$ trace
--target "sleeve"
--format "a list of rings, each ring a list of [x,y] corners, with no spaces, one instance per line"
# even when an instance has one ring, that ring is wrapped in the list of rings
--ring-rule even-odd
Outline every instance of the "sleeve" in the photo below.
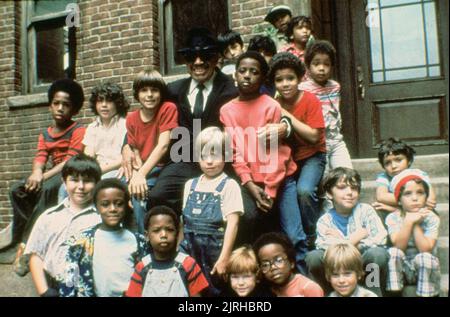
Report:
[[[385,173],[381,173],[377,175],[376,182],[377,187],[385,187],[389,188],[390,182]]]
[[[49,153],[45,143],[43,134],[41,133],[38,138],[37,151],[37,152],[34,159],[34,163],[38,163],[43,164],[45,165],[48,159],[49,155]]]
[[[131,277],[128,289],[125,293],[126,298],[127,297],[142,297],[142,296],[143,284],[142,286],[143,281],[141,273],[144,267],[144,266],[143,262],[139,262],[136,266],[133,274]]]
[[[220,120],[224,126],[227,133],[230,137],[231,141],[231,145],[233,152],[233,161],[232,165],[236,173],[240,179],[243,186],[248,182],[252,180],[251,170],[248,163],[245,161],[245,157],[242,151],[242,147],[245,146],[244,130],[239,127],[233,127],[231,117],[223,107],[222,107],[220,111]],[[239,144],[241,146],[236,146]]]
[[[158,128],[160,133],[170,130],[177,127],[178,125],[178,111],[174,103],[164,103],[161,109],[162,112],[160,118],[159,126]]]
[[[313,94],[309,93],[307,103],[308,101],[308,111],[305,122],[307,125],[314,129],[321,129],[325,128],[325,125],[322,110],[321,104],[318,98]]]
[[[223,191],[222,198],[222,214],[224,221],[228,215],[237,211],[241,216],[244,212],[243,201],[240,187],[236,181],[232,179],[229,179]]]
[[[439,233],[440,220],[438,216],[433,213],[425,219],[423,228],[424,234],[425,236],[432,239],[438,239]]]
[[[126,129],[127,131],[125,143],[126,142],[132,147],[136,147],[136,135],[135,122],[134,118],[135,116],[135,112],[134,112],[127,116],[126,121]]]
[[[95,144],[95,138],[94,127],[91,125],[89,125],[86,129],[86,130],[82,143],[84,146],[88,146],[93,147]]]
[[[382,221],[376,212],[373,207],[365,203],[362,208],[364,208],[363,212],[363,216],[364,226],[368,231],[368,237],[362,240],[361,239],[361,243],[368,247],[383,246],[386,244],[387,238],[387,232],[383,225]]]
[[[334,227],[333,226],[331,220],[331,216],[327,213],[321,217],[317,223],[316,231],[317,235],[316,242],[316,249],[319,249],[326,250],[330,245],[342,242],[348,242],[344,239],[340,239],[326,235],[327,230],[330,229],[338,229]]]
[[[84,137],[86,128],[81,126],[80,126],[74,129],[71,139],[70,140],[70,141],[67,154],[64,160],[66,161],[72,157],[78,154],[83,152],[84,146],[82,142],[82,141]]]
[[[209,285],[207,280],[196,261],[192,257],[188,256],[183,263],[183,267],[189,274],[187,277],[187,281],[188,285],[189,293],[191,297],[199,294],[203,290],[210,286]],[[190,268],[193,267],[193,269]]]
[[[24,254],[27,255],[35,254],[44,260],[46,252],[49,237],[48,232],[47,214],[45,213],[38,217],[36,222],[33,226],[31,233],[25,247]]]
[[[68,251],[66,257],[66,266],[64,274],[64,280],[59,281],[59,293],[61,297],[77,297],[77,290],[76,285],[78,285],[77,279],[80,274],[79,262],[83,248],[78,245],[72,244],[73,238],[66,242],[69,246]]]
[[[393,212],[395,213],[391,213],[386,217],[385,222],[386,225],[388,230],[389,235],[391,235],[400,231],[403,225],[403,222],[399,214],[399,212]]]
[[[324,292],[320,286],[316,283],[312,281],[310,281],[304,291],[304,296],[307,297],[324,297]]]

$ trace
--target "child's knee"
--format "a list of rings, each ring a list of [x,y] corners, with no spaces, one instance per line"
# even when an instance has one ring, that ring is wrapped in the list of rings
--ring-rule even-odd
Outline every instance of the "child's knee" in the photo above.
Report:
[[[364,253],[363,257],[366,265],[372,263],[376,264],[381,267],[385,267],[387,264],[389,260],[389,256],[390,256],[386,249],[379,247],[374,247],[376,248],[371,248]]]
[[[392,258],[404,258],[405,256],[404,252],[400,249],[393,247],[388,249],[388,253],[391,259]]]
[[[439,261],[437,257],[428,252],[424,252],[417,254],[414,259],[414,263],[415,263],[417,267],[421,268],[432,269],[439,269]]]

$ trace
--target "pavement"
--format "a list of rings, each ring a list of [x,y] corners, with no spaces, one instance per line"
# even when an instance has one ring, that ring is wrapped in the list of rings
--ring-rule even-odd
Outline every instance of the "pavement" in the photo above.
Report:
[[[34,286],[32,282],[31,274],[29,272],[25,277],[20,277],[14,273],[12,269],[12,265],[8,264],[0,264],[0,297],[37,297]]]

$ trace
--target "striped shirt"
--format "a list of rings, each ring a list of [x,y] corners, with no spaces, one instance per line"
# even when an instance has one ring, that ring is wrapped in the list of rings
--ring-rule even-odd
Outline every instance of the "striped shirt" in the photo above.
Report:
[[[341,132],[342,121],[340,111],[340,93],[341,87],[339,83],[333,80],[329,80],[324,86],[318,84],[310,78],[304,81],[299,85],[299,89],[315,94],[322,104],[322,111],[326,129],[326,136],[327,144],[333,144],[339,142],[344,139]]]
[[[82,143],[85,131],[85,129],[79,122],[74,122],[63,131],[55,134],[53,127],[48,127],[44,132],[39,135],[37,150],[37,153],[34,159],[34,163],[46,164],[50,157],[54,166],[62,162],[66,161],[73,156],[82,152],[84,147]]]

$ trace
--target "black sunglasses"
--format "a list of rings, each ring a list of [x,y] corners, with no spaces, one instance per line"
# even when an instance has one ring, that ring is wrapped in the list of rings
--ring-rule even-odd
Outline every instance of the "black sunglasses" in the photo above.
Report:
[[[186,62],[191,63],[195,61],[198,56],[202,61],[206,62],[211,60],[215,58],[217,55],[217,53],[212,51],[206,50],[202,51],[191,51],[183,53],[183,56],[186,61]]]

